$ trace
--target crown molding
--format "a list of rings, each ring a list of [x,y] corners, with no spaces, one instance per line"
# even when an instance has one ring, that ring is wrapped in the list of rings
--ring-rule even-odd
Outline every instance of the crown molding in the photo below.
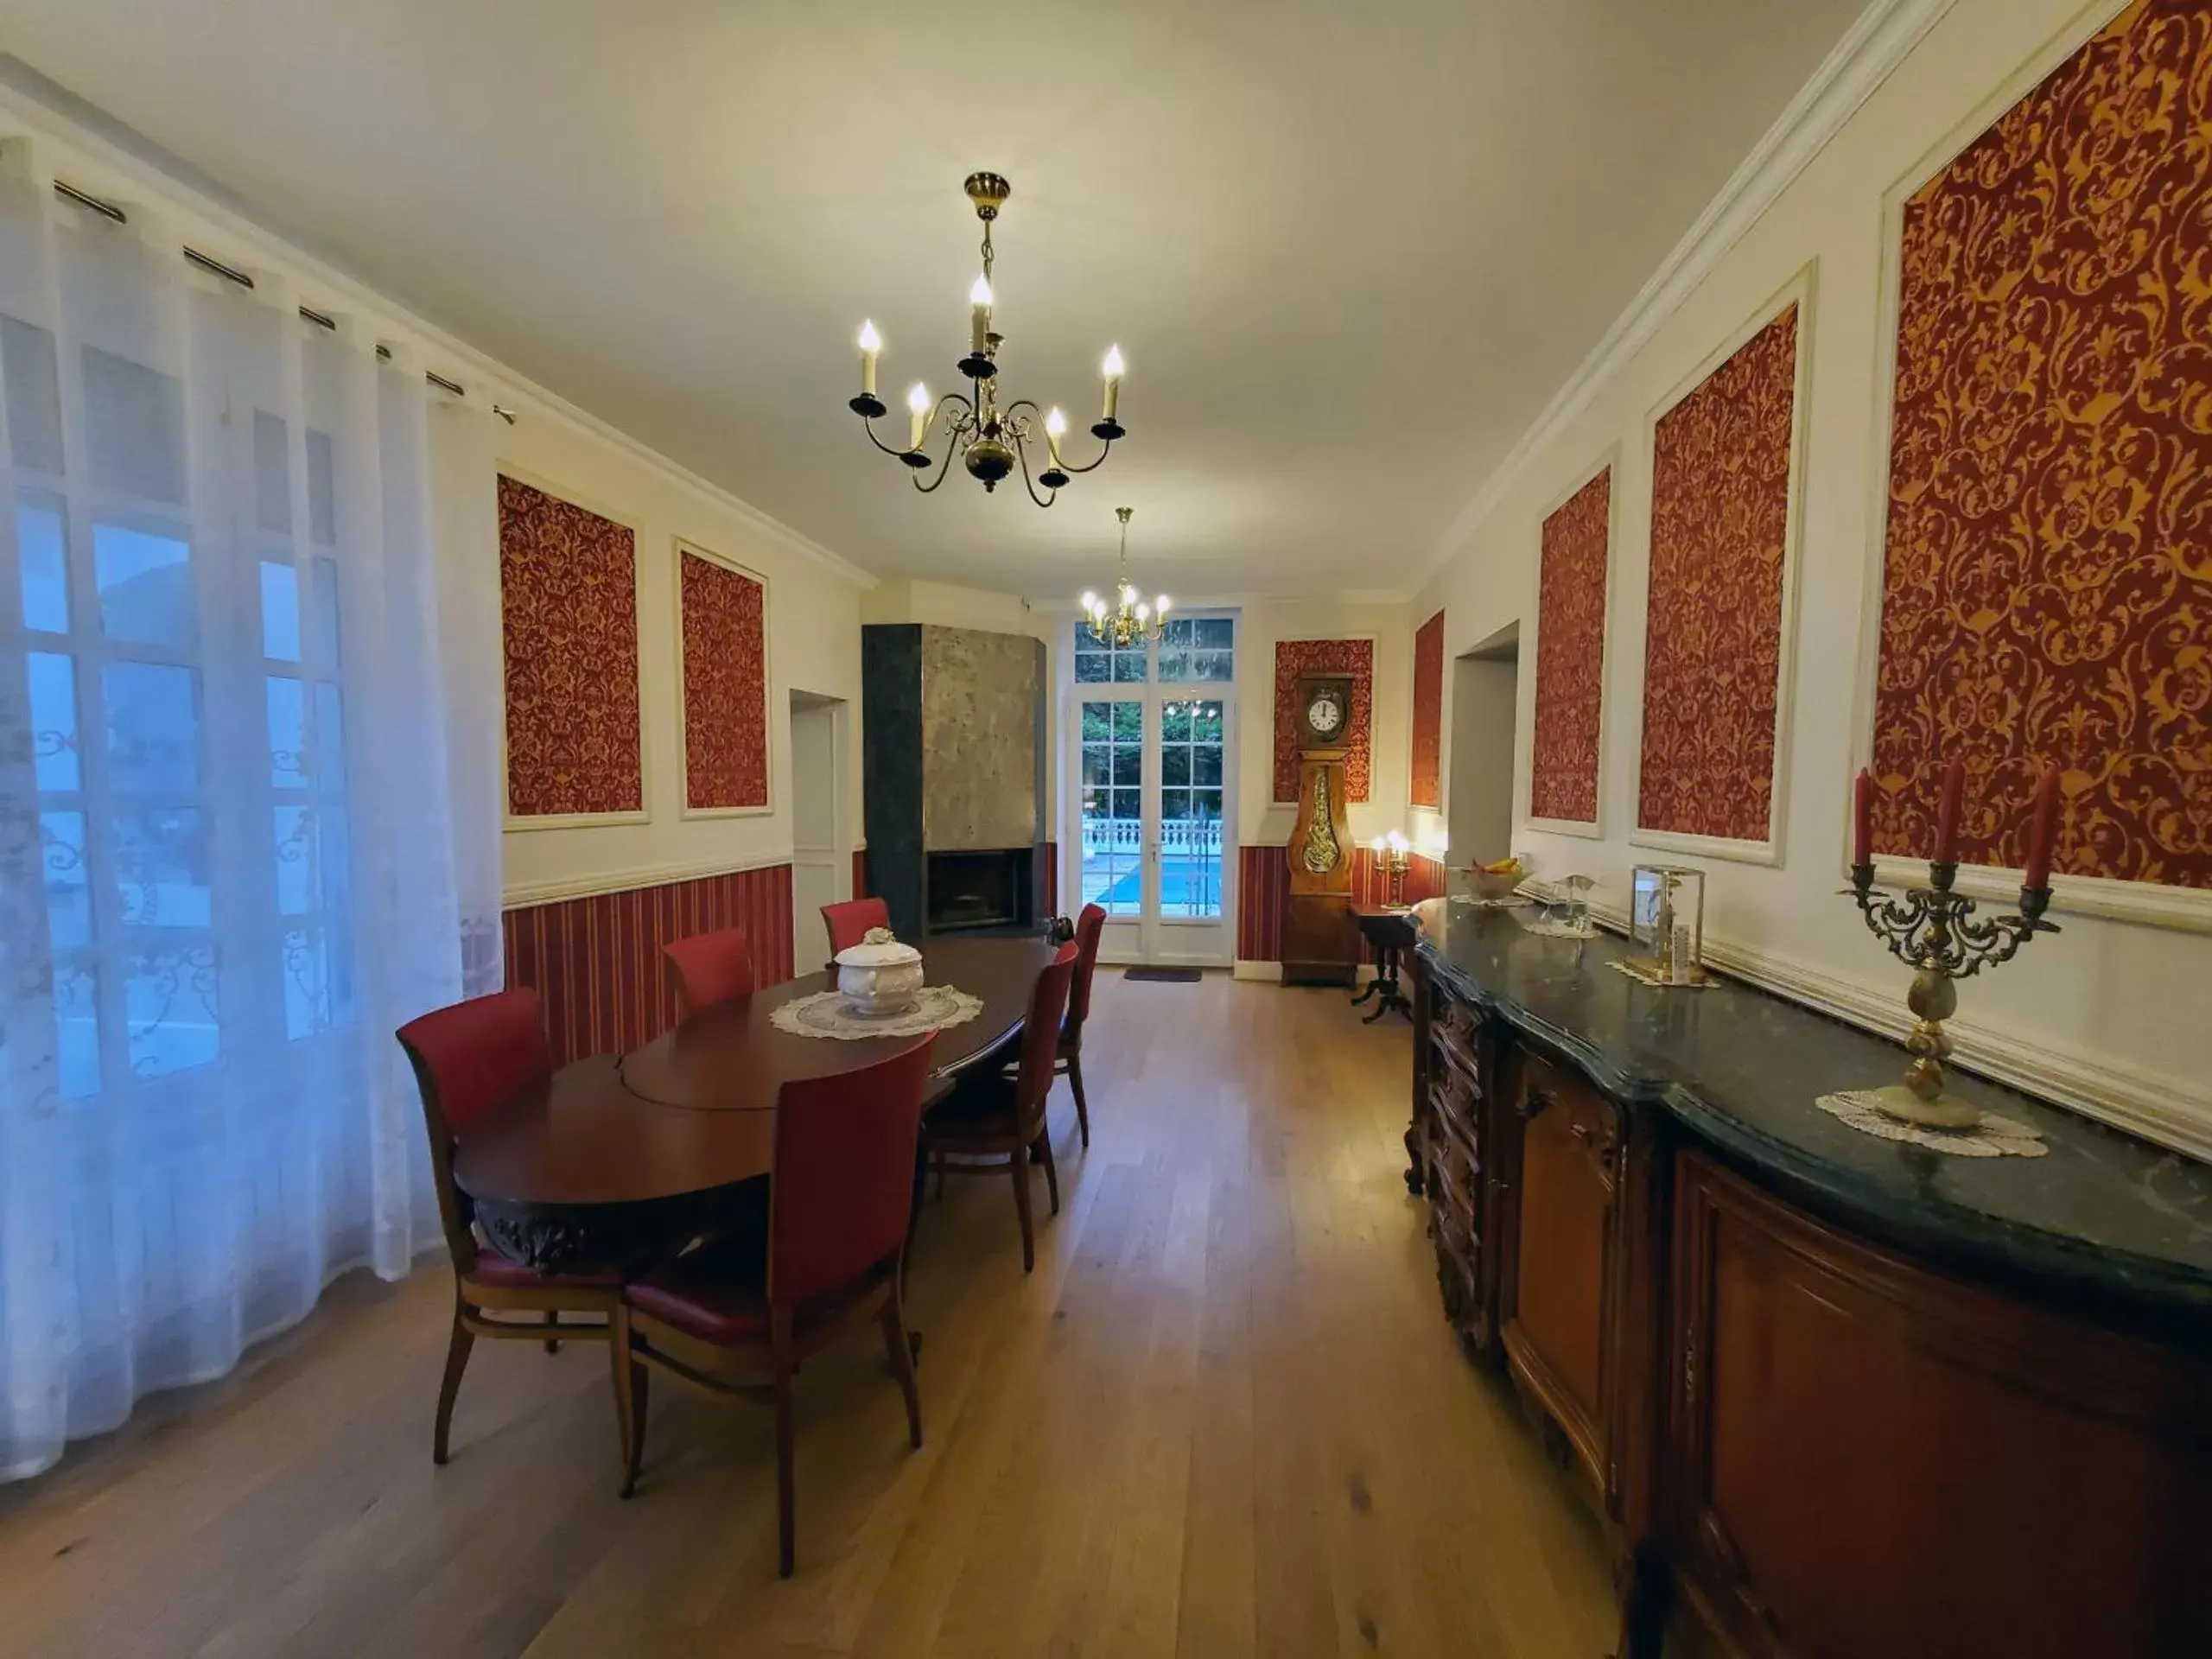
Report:
[[[1649,343],[1669,317],[1830,141],[1951,7],[1954,0],[1872,0],[1579,366],[1454,520],[1421,571],[1418,590],[1428,588],[1547,444],[1586,410],[1607,384]]]
[[[769,543],[800,556],[865,590],[879,585],[875,575],[626,433],[512,369],[221,200],[168,168],[46,103],[33,92],[0,78],[0,139],[30,137],[67,161],[70,181],[90,190],[150,201],[190,221],[193,245],[243,269],[277,269],[297,283],[300,300],[327,313],[353,313],[370,321],[373,333],[414,345],[428,368],[479,389],[485,407],[496,401],[561,420],[617,449],[736,519]]]

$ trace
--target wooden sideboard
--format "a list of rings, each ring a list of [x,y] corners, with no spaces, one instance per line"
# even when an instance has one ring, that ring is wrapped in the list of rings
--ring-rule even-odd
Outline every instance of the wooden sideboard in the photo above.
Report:
[[[1541,1432],[1590,1496],[1615,1549],[1628,1659],[1656,1659],[1670,1619],[1693,1619],[1730,1652],[1806,1659],[2113,1659],[2212,1653],[2212,1168],[1972,1078],[1959,1089],[2044,1131],[2044,1159],[1960,1159],[1856,1134],[1812,1105],[1818,1093],[1884,1080],[1900,1061],[1893,1046],[1745,986],[1662,992],[1610,970],[1618,940],[1560,941],[1529,934],[1511,914],[1436,903],[1421,907],[1408,1184],[1426,1198],[1445,1315],[1475,1353],[1505,1368]]]

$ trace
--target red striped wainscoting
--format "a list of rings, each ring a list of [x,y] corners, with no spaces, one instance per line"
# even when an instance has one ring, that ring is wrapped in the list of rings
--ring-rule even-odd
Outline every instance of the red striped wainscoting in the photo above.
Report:
[[[674,939],[735,925],[744,929],[752,943],[756,971],[763,983],[791,979],[793,959],[791,868],[787,863],[514,909],[503,917],[507,983],[537,989],[543,1003],[556,1063],[633,1048],[674,1024],[677,1011],[660,950]]]
[[[1288,895],[1287,849],[1279,845],[1240,845],[1238,851],[1238,908],[1236,958],[1247,961],[1280,961],[1283,919]]]
[[[1288,896],[1288,871],[1286,849],[1281,846],[1243,845],[1239,848],[1237,958],[1243,961],[1280,961],[1282,923]],[[1388,879],[1368,847],[1354,847],[1351,874],[1352,902],[1363,905],[1383,903],[1388,898]],[[1404,899],[1409,905],[1445,893],[1445,866],[1440,861],[1417,854],[1411,855],[1403,890]]]

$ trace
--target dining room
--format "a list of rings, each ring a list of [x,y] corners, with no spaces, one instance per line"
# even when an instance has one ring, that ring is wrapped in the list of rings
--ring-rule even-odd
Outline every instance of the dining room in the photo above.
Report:
[[[874,1659],[2173,1656],[2212,1653],[2212,1436],[2211,658],[2212,0],[1429,0],[956,11],[943,5],[10,0],[0,26],[0,1659]]]

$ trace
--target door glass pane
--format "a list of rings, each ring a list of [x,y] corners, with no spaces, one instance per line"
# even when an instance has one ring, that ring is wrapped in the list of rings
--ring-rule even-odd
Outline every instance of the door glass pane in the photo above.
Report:
[[[153,947],[130,954],[124,997],[129,1059],[132,1072],[140,1077],[161,1076],[214,1061],[220,1053],[220,1025],[217,995],[218,962],[213,946]]]
[[[1222,821],[1223,703],[1216,701],[1173,703],[1163,710],[1162,774],[1180,782],[1213,780],[1211,787],[1164,787],[1161,795],[1161,915],[1190,918],[1218,918],[1222,914],[1223,836]]]
[[[207,929],[213,921],[212,884],[200,813],[189,808],[118,813],[111,826],[123,920],[132,926]]]
[[[22,596],[24,626],[29,629],[66,633],[69,626],[65,520],[62,499],[46,492],[22,491],[16,508],[16,531]]]
[[[74,791],[80,787],[81,772],[79,759],[79,736],[72,658],[57,653],[31,652],[27,657],[30,714],[33,732],[35,781],[42,791]]]
[[[188,668],[134,662],[109,663],[103,671],[110,780],[120,791],[175,793],[195,792],[198,785],[198,674]]]
[[[81,946],[90,942],[91,912],[85,850],[85,817],[76,811],[51,811],[41,814],[41,840],[51,947],[57,950]]]
[[[1140,701],[1084,702],[1080,713],[1084,786],[1082,792],[1080,893],[1084,902],[1099,904],[1110,916],[1135,917],[1141,913],[1143,837],[1141,802],[1144,709]]]
[[[196,614],[189,544],[179,537],[111,523],[93,525],[93,557],[103,629],[111,639],[181,648],[190,648],[196,640]]]

